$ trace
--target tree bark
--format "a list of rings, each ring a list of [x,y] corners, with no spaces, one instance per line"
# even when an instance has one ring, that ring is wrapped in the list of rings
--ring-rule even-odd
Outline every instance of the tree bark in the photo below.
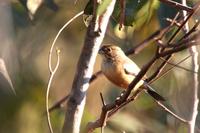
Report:
[[[67,103],[67,107],[63,129],[62,133],[79,133],[80,129],[80,125],[83,112],[85,104],[86,97],[86,93],[88,89],[89,85],[89,81],[91,77],[93,72],[93,68],[98,51],[99,48],[103,40],[107,26],[110,17],[113,11],[116,0],[112,0],[108,6],[104,13],[99,16],[96,15],[96,11],[97,3],[94,4],[94,12],[93,19],[90,24],[88,28],[84,43],[80,57],[78,62],[75,76],[73,81],[72,88],[71,90],[69,99]]]
[[[196,118],[198,113],[198,105],[199,101],[198,96],[198,86],[199,84],[198,79],[198,75],[197,73],[193,73],[192,75],[191,86],[191,96],[189,96],[189,99],[191,99],[191,103],[189,108],[191,113],[190,113],[188,117],[189,117],[188,133],[195,133]],[[195,70],[193,71],[198,72],[199,68],[198,59],[198,54],[197,47],[195,46],[193,46],[189,48],[189,51],[192,57],[192,70]],[[184,30],[185,33],[189,32],[190,28],[189,30],[189,25],[188,21],[185,25]],[[182,0],[182,4],[185,6],[187,6],[187,0]],[[186,18],[187,14],[187,12],[185,11],[183,11],[183,17]]]

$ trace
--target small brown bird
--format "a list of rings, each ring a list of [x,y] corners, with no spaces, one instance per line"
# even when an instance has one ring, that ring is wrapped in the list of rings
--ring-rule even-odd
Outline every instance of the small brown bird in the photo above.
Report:
[[[125,89],[127,89],[129,85],[140,71],[140,69],[132,60],[127,57],[120,47],[113,45],[105,45],[100,48],[99,53],[102,57],[101,69],[103,73],[110,81],[116,85]],[[140,80],[134,88],[133,91],[137,90],[140,86],[145,85],[143,86],[148,87],[147,92],[148,93],[154,98],[157,100],[162,101],[164,101],[164,98],[154,91],[152,87],[147,84],[144,80]]]

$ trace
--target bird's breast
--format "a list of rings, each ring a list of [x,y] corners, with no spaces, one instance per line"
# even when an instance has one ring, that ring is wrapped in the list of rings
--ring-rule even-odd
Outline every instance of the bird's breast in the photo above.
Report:
[[[134,78],[134,77],[135,76],[126,74],[123,68],[122,64],[118,64],[116,61],[115,63],[109,62],[104,62],[103,64],[102,62],[101,69],[104,74],[110,81],[116,85],[125,89],[126,89],[131,82]]]

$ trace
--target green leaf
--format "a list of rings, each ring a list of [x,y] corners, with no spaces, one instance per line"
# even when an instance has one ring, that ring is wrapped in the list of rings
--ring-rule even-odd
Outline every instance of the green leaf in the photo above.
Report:
[[[140,27],[151,19],[153,12],[158,6],[158,1],[156,0],[143,0],[139,1],[135,0],[128,0],[126,1],[125,16],[124,25],[127,26],[132,26],[137,25],[137,27]],[[121,7],[120,9],[120,2],[118,1],[115,6],[115,9],[113,13],[113,21],[117,22],[118,25],[120,18]]]
[[[124,25],[127,26],[134,26],[132,25],[138,24],[141,26],[150,20],[154,10],[158,7],[158,0],[139,0],[141,1],[135,0],[126,0],[125,12],[125,16]],[[112,21],[116,23],[111,23],[115,25],[119,23],[121,12],[120,0],[117,0],[112,16]],[[111,0],[105,0],[98,6],[97,10],[97,14],[100,15],[104,12],[109,4],[110,4]],[[88,15],[92,15],[93,9],[93,0],[89,0],[84,10],[84,14]]]

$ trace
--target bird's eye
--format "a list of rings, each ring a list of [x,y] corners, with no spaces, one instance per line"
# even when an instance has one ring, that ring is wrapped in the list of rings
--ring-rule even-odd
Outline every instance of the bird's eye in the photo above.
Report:
[[[107,48],[107,52],[111,53],[110,52],[112,51],[111,48]]]

